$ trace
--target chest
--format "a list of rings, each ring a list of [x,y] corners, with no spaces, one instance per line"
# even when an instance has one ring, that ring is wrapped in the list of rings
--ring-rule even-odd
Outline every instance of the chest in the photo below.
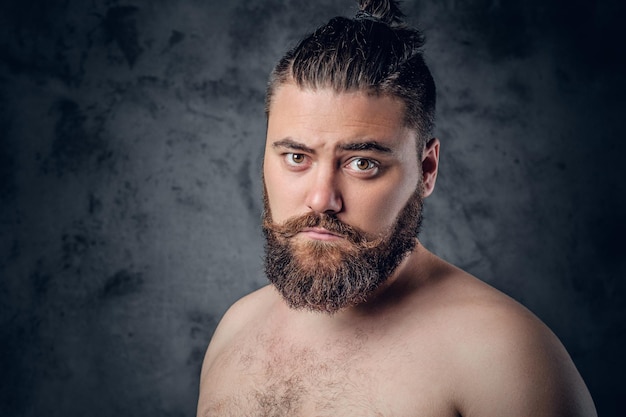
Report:
[[[312,345],[296,344],[281,338],[269,338],[258,334],[253,340],[243,340],[238,345],[218,356],[212,366],[209,377],[211,381],[205,410],[201,417],[218,416],[302,416],[351,416],[368,417],[399,416],[448,416],[447,405],[436,383],[429,381],[432,370],[422,369],[423,377],[417,377],[406,370],[419,365],[421,361],[413,357],[408,350],[391,346],[373,349],[366,339],[352,338],[348,340],[329,340]]]

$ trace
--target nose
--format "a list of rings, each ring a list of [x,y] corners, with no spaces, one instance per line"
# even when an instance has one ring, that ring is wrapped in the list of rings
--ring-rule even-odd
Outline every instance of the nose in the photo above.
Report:
[[[343,207],[343,203],[340,191],[337,182],[338,179],[332,169],[320,169],[312,179],[312,182],[308,191],[306,203],[311,210],[318,213],[335,214],[340,212]]]

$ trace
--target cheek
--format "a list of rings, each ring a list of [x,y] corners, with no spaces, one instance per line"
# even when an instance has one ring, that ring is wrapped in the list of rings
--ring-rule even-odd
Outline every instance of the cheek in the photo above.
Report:
[[[263,171],[267,202],[272,214],[272,218],[274,222],[281,222],[294,215],[297,208],[298,189],[293,182],[283,173],[269,165],[265,165]]]
[[[402,209],[404,208],[417,189],[420,178],[419,170],[413,169],[413,163],[409,163],[392,172],[389,172],[387,177],[382,181],[362,189],[354,195],[352,201],[361,202],[354,207],[359,207],[359,222],[362,226],[355,224],[355,226],[372,233],[386,233],[393,225]]]
[[[379,187],[375,188],[355,194],[351,199],[352,215],[353,219],[345,218],[346,221],[368,233],[377,234],[387,231],[394,223],[398,215],[415,190],[408,186],[406,187]]]

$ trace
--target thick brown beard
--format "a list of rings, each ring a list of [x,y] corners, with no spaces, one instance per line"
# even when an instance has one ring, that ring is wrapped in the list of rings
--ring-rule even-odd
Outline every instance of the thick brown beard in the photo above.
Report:
[[[305,309],[333,314],[339,310],[365,302],[372,293],[390,277],[403,260],[415,247],[422,220],[422,187],[420,186],[402,209],[390,231],[383,236],[369,237],[363,232],[340,221],[332,215],[313,213],[290,219],[280,225],[273,223],[266,194],[264,200],[263,231],[266,239],[265,252],[265,271],[268,278],[277,289],[289,306],[295,309]],[[306,227],[322,227],[345,238],[342,242],[296,240],[296,235]]]

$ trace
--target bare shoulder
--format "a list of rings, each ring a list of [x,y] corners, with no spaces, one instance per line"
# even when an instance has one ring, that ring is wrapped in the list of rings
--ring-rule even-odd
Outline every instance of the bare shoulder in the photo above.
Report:
[[[447,340],[450,374],[454,374],[453,383],[457,410],[465,417],[482,416],[566,416],[571,417],[596,416],[595,408],[585,385],[566,350],[551,330],[527,309],[506,295],[460,270],[451,269],[450,278],[445,285],[449,287],[443,291],[439,311],[447,330],[443,333]]]
[[[209,406],[211,395],[216,393],[221,389],[227,389],[231,386],[227,383],[224,387],[218,383],[224,381],[229,375],[224,368],[224,364],[229,362],[228,358],[234,351],[233,346],[238,346],[240,341],[257,325],[259,320],[270,310],[276,299],[276,294],[271,287],[266,286],[242,298],[233,304],[224,314],[213,335],[206,352],[202,366],[200,381],[198,407],[198,415]]]
[[[264,311],[270,308],[275,296],[273,291],[268,285],[243,297],[233,304],[225,313],[219,323],[213,335],[205,356],[203,368],[221,351],[240,333],[246,331],[246,328],[252,324],[255,318],[262,316]]]

